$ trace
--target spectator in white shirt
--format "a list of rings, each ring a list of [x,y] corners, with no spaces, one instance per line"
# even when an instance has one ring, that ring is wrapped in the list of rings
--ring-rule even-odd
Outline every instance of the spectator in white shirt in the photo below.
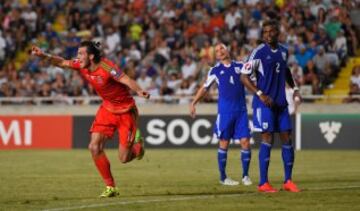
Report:
[[[334,45],[333,47],[335,51],[339,57],[341,59],[342,59],[346,58],[348,51],[347,45],[347,41],[344,35],[344,31],[342,30],[340,30],[337,34],[337,36],[335,40]]]
[[[32,9],[31,5],[30,4],[26,6],[24,11],[22,12],[21,17],[25,20],[26,24],[30,27],[31,32],[35,32],[36,30],[37,17],[37,13],[33,10]]]
[[[6,41],[2,34],[2,32],[0,29],[0,67],[1,67],[5,59],[6,53],[5,48],[6,50]]]
[[[130,59],[134,60],[135,61],[139,61],[141,58],[141,53],[139,49],[137,48],[136,44],[133,43],[133,45],[132,43],[129,51],[129,55]]]
[[[196,65],[195,63],[191,57],[187,56],[185,60],[185,63],[183,64],[181,68],[183,79],[186,79],[190,77],[191,76],[195,76],[197,68],[196,69]]]
[[[146,90],[148,90],[150,88],[152,81],[152,80],[148,75],[147,77],[146,71],[142,70],[138,79],[136,81],[141,88],[141,89]]]
[[[225,22],[227,25],[229,30],[232,30],[233,28],[236,24],[236,20],[237,18],[241,18],[241,15],[239,11],[237,10],[236,5],[232,5],[230,8],[229,12],[226,14],[225,18]]]
[[[106,55],[110,55],[114,54],[117,49],[120,43],[120,36],[118,32],[113,29],[115,28],[111,27],[108,27],[106,31],[105,41],[106,45],[106,48],[104,50]]]

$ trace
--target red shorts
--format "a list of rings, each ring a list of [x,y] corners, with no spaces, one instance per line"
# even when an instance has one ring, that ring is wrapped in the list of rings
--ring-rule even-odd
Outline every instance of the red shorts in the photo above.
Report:
[[[128,149],[132,145],[135,138],[137,127],[138,112],[136,107],[134,107],[128,111],[124,113],[119,114],[113,113],[109,111],[102,106],[98,110],[94,121],[89,132],[93,133],[95,132],[103,134],[109,138],[113,136],[117,128],[119,137],[119,144],[124,147]]]

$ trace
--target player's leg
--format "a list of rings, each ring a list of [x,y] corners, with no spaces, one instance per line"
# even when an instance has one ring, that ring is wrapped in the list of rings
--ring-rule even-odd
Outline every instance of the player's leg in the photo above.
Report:
[[[300,191],[292,181],[292,173],[294,162],[295,155],[293,145],[292,147],[291,131],[292,127],[291,126],[291,119],[287,108],[280,111],[278,121],[280,134],[280,138],[282,143],[282,157],[284,168],[284,182],[283,189],[289,191],[294,192],[298,192]]]
[[[240,183],[238,182],[233,180],[226,175],[227,154],[228,154],[229,141],[231,137],[233,132],[233,128],[231,126],[231,115],[218,115],[216,123],[214,128],[214,132],[216,133],[219,140],[219,146],[217,154],[218,163],[218,167],[220,174],[220,183],[224,185],[237,185]]]
[[[231,186],[238,185],[239,183],[239,182],[232,179],[226,175],[226,169],[227,157],[229,142],[229,140],[222,139],[219,141],[218,156],[218,166],[220,174],[220,184],[225,185]]]
[[[247,111],[239,113],[235,126],[234,138],[235,140],[239,140],[239,144],[241,145],[241,153],[240,160],[242,164],[242,171],[243,169],[242,178],[242,183],[245,185],[249,185],[253,184],[249,176],[249,169],[251,158],[250,137],[250,133],[248,117]]]
[[[91,134],[91,138],[90,143],[88,147],[91,153],[94,162],[99,172],[102,177],[105,184],[106,184],[106,188],[104,192],[99,196],[104,197],[110,197],[118,195],[118,191],[115,187],[115,183],[112,175],[110,167],[110,163],[104,151],[104,146],[107,138],[112,136],[115,130],[113,123],[115,119],[113,118],[112,114],[102,107],[100,107],[96,115],[96,117],[90,130]]]
[[[129,112],[122,114],[120,114],[120,120],[118,125],[119,139],[119,159],[122,163],[126,163],[131,161],[135,158],[138,157],[142,157],[144,153],[143,143],[142,138],[140,132],[136,127],[137,115],[134,110],[130,110]]]
[[[104,145],[106,141],[107,137],[104,135],[100,133],[92,133],[91,138],[90,144],[89,145],[89,149],[92,155],[92,157],[97,168],[99,172],[102,177],[105,184],[106,184],[106,188],[100,196],[101,197],[112,197],[118,195],[118,192],[115,186],[115,182],[111,172],[110,165],[110,163],[104,151]]]
[[[290,132],[286,131],[280,133],[280,138],[282,142],[282,158],[284,166],[284,182],[291,180],[292,175],[292,171],[294,162],[294,150],[292,144],[291,138],[290,136]]]
[[[144,157],[145,153],[144,138],[142,136],[139,128],[137,128],[135,137],[134,144],[132,150],[134,158],[135,157],[139,160],[140,160]]]
[[[284,190],[292,192],[300,192],[300,190],[292,180],[292,173],[294,162],[295,155],[291,140],[290,132],[281,132],[280,134],[280,138],[282,142],[282,158],[284,166],[284,173],[285,177],[283,187]]]
[[[142,159],[145,153],[144,138],[142,137],[140,129],[138,127],[139,124],[138,123],[139,115],[138,110],[135,106],[131,111],[132,116],[135,123],[135,127],[136,131],[133,145],[132,150],[133,156],[140,160]]]
[[[241,160],[243,173],[242,176],[242,183],[247,186],[252,185],[252,182],[249,176],[249,170],[251,158],[251,152],[250,143],[250,139],[248,138],[242,138],[241,140],[240,138],[241,152]]]
[[[277,190],[272,187],[269,183],[268,176],[268,171],[270,160],[272,146],[273,142],[274,119],[273,113],[271,109],[266,107],[259,107],[254,109],[254,113],[253,120],[255,131],[261,132],[261,142],[259,150],[259,165],[260,179],[258,189],[261,192],[277,192]]]
[[[119,153],[118,157],[121,162],[125,163],[129,162],[134,159],[134,156],[132,152],[133,141],[136,134],[136,130],[132,124],[128,121],[121,121],[120,125],[118,129],[119,137]],[[122,114],[123,117],[126,114]],[[121,118],[124,119],[128,119],[126,118]]]
[[[145,152],[144,150],[143,139],[142,137],[139,129],[134,129],[136,130],[132,130],[131,135],[129,133],[129,136],[133,138],[132,144],[122,144],[123,141],[120,140],[126,140],[129,138],[122,136],[121,138],[119,134],[119,137],[120,141],[119,148],[119,159],[122,163],[126,163],[131,161],[136,158],[139,160],[143,158]],[[135,132],[135,136],[131,136],[134,134]]]
[[[92,133],[91,136],[91,140],[89,145],[89,149],[91,153],[92,157],[97,168],[103,179],[104,183],[108,186],[114,187],[115,183],[110,170],[110,163],[104,151],[104,144],[106,141],[106,136],[100,133]]]
[[[220,140],[219,143],[218,153],[217,155],[218,163],[218,167],[220,174],[220,181],[222,182],[227,178],[226,171],[227,157],[228,147],[229,141],[227,140]]]
[[[268,175],[268,171],[270,162],[271,152],[273,141],[273,136],[271,132],[263,132],[261,135],[262,142],[261,142],[259,150],[259,169],[260,175],[259,188],[264,185],[267,187],[269,183]]]

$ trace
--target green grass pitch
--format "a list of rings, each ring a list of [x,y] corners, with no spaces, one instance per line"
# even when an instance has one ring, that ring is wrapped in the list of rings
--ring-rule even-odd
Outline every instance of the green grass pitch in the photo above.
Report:
[[[117,150],[106,150],[111,163],[113,173],[120,191],[120,197],[105,199],[97,198],[104,186],[87,150],[76,150],[60,151],[54,150],[0,151],[0,210],[152,210],[262,210],[347,210],[360,210],[360,151],[339,151],[311,150],[297,152],[294,173],[294,180],[303,191],[299,193],[280,192],[272,194],[256,193],[256,186],[258,175],[257,151],[253,149],[253,157],[251,163],[250,176],[255,184],[247,187],[241,185],[233,187],[226,187],[219,185],[216,155],[216,149],[201,150],[197,149],[186,150],[182,149],[170,150],[147,150],[144,160],[121,164],[117,159]],[[283,177],[282,163],[279,150],[273,150],[272,154],[269,175],[270,180],[275,187],[280,188]],[[241,172],[239,149],[233,147],[229,152],[227,169],[228,175],[234,179],[240,180]]]

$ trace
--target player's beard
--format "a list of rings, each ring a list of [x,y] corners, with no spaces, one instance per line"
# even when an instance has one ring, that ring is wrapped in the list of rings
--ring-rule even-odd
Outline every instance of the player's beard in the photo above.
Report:
[[[269,44],[271,46],[276,46],[278,42],[278,39],[279,33],[277,33],[276,36],[273,37],[269,36],[266,40],[265,38],[265,42]]]
[[[90,65],[91,63],[89,58],[87,58],[84,60],[83,67],[83,68],[87,68],[91,66]]]

